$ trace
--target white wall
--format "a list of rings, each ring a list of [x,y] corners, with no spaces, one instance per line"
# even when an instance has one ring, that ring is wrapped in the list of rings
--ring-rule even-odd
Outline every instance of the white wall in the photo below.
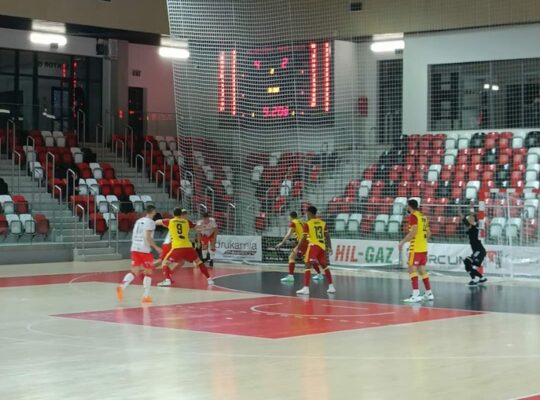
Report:
[[[428,65],[433,64],[455,63],[540,57],[540,28],[540,24],[449,32],[422,34],[411,36],[406,36],[405,41],[403,83],[403,130],[405,134],[426,132],[428,128]]]

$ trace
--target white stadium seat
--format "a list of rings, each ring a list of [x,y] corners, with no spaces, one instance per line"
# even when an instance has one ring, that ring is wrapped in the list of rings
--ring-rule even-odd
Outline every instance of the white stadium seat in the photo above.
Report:
[[[442,169],[442,166],[438,164],[434,164],[429,167],[427,177],[427,181],[433,182],[438,181],[438,179]]]
[[[479,190],[480,190],[481,182],[479,181],[469,181],[466,186],[465,191],[465,198],[468,200],[474,200],[477,198]]]
[[[349,218],[349,214],[342,213],[337,215],[335,222],[335,231],[338,232],[344,232],[346,228]]]
[[[9,229],[11,234],[16,235],[22,235],[24,231],[23,225],[18,215],[14,214],[6,214],[6,219],[8,223]]]
[[[449,149],[445,151],[444,159],[443,161],[444,165],[454,165],[457,157],[458,151],[457,149]]]
[[[129,196],[129,200],[133,205],[134,211],[137,213],[142,213],[144,210],[144,203],[139,195],[131,195]]]
[[[504,229],[506,225],[506,219],[501,217],[497,217],[492,220],[490,226],[489,230],[489,234],[490,238],[494,239],[499,240],[502,238]]]
[[[537,218],[538,211],[539,201],[538,199],[526,199],[524,203],[524,214],[525,218],[534,219],[532,218]]]
[[[457,145],[458,150],[469,148],[469,143],[470,139],[469,136],[460,136],[458,140]]]
[[[448,137],[445,142],[445,150],[447,150],[456,149],[457,143],[455,138],[449,137]]]
[[[520,236],[522,220],[519,218],[510,218],[507,222],[506,226],[505,227],[505,236],[509,239],[516,239]]]
[[[529,164],[531,165],[527,165],[527,167],[525,175],[525,181],[528,182],[533,181],[537,181],[539,176],[540,168],[540,164]]]
[[[106,197],[102,195],[99,195],[95,196],[95,201],[98,211],[103,214],[109,212],[109,204],[107,201]]]
[[[392,215],[389,220],[388,225],[388,233],[395,234],[397,234],[401,232],[401,228],[403,221],[403,215]]]
[[[385,214],[378,214],[376,218],[374,226],[374,232],[377,233],[385,233],[387,228],[387,225],[389,220],[389,216]]]
[[[351,233],[359,233],[361,221],[362,221],[362,214],[354,213],[356,214],[351,214],[348,220],[347,232]]]
[[[35,234],[36,232],[36,224],[31,214],[22,214],[18,216],[20,217],[19,218],[25,233],[31,235]]]
[[[12,199],[10,195],[0,195],[0,203],[5,214],[13,214],[15,211],[14,204]]]
[[[372,181],[370,180],[362,180],[360,186],[358,190],[358,197],[361,198],[365,198],[369,197],[369,195],[372,185]]]
[[[395,215],[401,215],[405,213],[405,211],[407,203],[407,198],[403,197],[397,197],[394,201],[392,210],[392,214]]]
[[[264,166],[260,165],[258,165],[253,168],[251,180],[254,182],[259,182],[261,177],[264,170]]]

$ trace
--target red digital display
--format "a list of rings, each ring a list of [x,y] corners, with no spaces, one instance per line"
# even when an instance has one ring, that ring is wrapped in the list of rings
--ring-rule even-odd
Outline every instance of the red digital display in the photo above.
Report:
[[[226,89],[225,88],[225,52],[221,50],[219,57],[218,80],[218,86],[219,84],[218,93],[218,108],[219,112],[225,112]]]
[[[311,43],[310,46],[310,107],[313,108],[317,106],[317,74],[318,70],[317,61],[317,47],[316,43]]]
[[[234,49],[231,53],[231,114],[232,116],[236,116],[237,108],[237,101],[236,97],[237,93],[236,84],[236,49]]]

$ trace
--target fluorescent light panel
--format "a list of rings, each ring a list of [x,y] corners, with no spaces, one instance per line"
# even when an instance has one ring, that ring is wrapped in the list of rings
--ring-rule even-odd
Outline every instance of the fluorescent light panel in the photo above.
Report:
[[[67,43],[67,39],[65,36],[58,34],[45,33],[37,32],[32,32],[30,35],[30,41],[35,44],[47,45],[56,44],[59,46],[65,46]]]
[[[47,33],[66,34],[66,29],[65,24],[61,23],[42,20],[32,20],[32,31],[49,32]]]
[[[404,37],[404,33],[387,33],[383,34],[377,34],[373,35],[373,40],[376,41],[381,41],[398,40],[402,40]]]
[[[402,50],[405,48],[405,44],[404,40],[393,40],[389,41],[376,41],[371,44],[371,51],[377,53],[389,52],[393,52],[397,50]]]
[[[160,47],[158,51],[158,52],[161,57],[175,59],[188,59],[190,55],[190,51],[184,48],[172,47]]]

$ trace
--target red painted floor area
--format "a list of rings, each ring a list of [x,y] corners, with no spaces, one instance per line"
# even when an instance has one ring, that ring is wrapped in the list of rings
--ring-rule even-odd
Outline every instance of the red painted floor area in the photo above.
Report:
[[[0,288],[7,287],[33,286],[59,284],[93,282],[120,283],[127,271],[118,271],[116,272],[102,272],[48,275],[27,276],[19,277],[8,277],[0,278]],[[172,287],[194,289],[206,289],[208,286],[205,278],[198,269],[190,268],[181,268],[174,272],[173,278],[175,282]],[[213,276],[222,276],[234,274],[249,273],[254,273],[249,269],[215,268],[210,271]],[[156,270],[153,276],[153,285],[162,280],[161,270]],[[133,283],[141,286],[142,280],[137,278]],[[214,290],[229,290],[215,287]]]
[[[268,297],[183,304],[142,308],[136,308],[57,315],[59,317],[168,328],[274,339],[340,331],[419,322],[475,315],[482,313],[423,307],[417,308],[402,306],[315,299],[306,299],[269,296]]]

